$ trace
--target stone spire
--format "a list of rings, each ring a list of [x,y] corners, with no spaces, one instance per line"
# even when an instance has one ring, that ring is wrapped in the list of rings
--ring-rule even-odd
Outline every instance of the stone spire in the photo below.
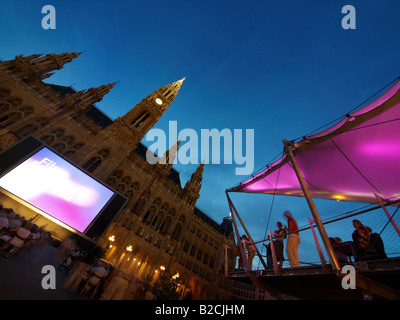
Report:
[[[162,94],[165,99],[170,103],[172,103],[176,97],[183,83],[183,82],[186,78],[185,77],[173,83],[159,88],[157,91],[161,94]]]
[[[169,172],[175,162],[177,155],[179,147],[181,141],[179,139],[170,149],[165,152],[164,156],[160,159],[159,163],[162,165],[165,170]]]
[[[94,88],[90,88],[79,97],[79,101],[86,106],[99,102],[103,99],[106,94],[108,94],[111,89],[115,86],[116,82],[110,84],[99,86],[101,87]]]
[[[185,191],[192,193],[196,195],[199,195],[201,187],[202,177],[203,177],[204,167],[205,162],[203,159],[203,162],[197,167],[196,171],[192,174],[191,178],[186,184],[184,188]]]
[[[4,62],[7,71],[12,74],[18,77],[22,80],[30,82],[45,79],[52,75],[51,71],[59,70],[63,68],[65,64],[70,62],[82,53],[76,52],[72,53],[52,54],[42,55],[44,54],[33,54],[25,57],[21,55],[16,56],[14,60]]]
[[[158,121],[168,108],[178,93],[184,80],[182,79],[170,84],[162,87],[150,94],[124,115],[116,119],[113,124],[107,127],[106,130],[119,141],[124,142],[125,140],[127,148],[131,148],[132,150],[136,147],[146,134]]]

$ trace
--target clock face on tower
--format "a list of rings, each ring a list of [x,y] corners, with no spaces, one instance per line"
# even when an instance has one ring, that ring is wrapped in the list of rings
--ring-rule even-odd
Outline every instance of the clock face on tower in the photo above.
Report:
[[[162,105],[162,100],[160,98],[156,98],[155,101],[158,105]]]

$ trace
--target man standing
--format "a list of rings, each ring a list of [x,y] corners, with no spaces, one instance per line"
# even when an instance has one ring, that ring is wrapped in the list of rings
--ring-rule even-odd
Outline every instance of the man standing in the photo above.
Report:
[[[285,211],[283,215],[286,218],[288,222],[288,228],[286,225],[285,228],[288,234],[288,238],[287,242],[286,251],[291,267],[299,267],[298,246],[300,242],[300,239],[298,231],[298,226],[296,221],[292,216],[291,212],[289,211]]]

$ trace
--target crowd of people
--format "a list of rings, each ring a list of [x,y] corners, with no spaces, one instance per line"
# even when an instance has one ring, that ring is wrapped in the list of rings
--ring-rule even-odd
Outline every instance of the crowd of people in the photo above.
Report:
[[[358,261],[362,260],[379,259],[383,259],[387,258],[387,257],[382,239],[378,233],[373,233],[371,228],[362,224],[360,220],[353,220],[353,225],[355,229],[352,235],[353,242],[355,251],[355,260]]]
[[[340,263],[345,263],[350,261],[350,257],[353,256],[356,262],[363,260],[363,261],[375,259],[386,259],[387,257],[382,239],[378,233],[373,233],[371,228],[362,224],[359,220],[353,220],[353,225],[355,229],[352,235],[352,241],[347,242],[345,247],[341,247],[342,241],[340,238],[329,238],[334,249],[337,258]],[[278,269],[281,269],[285,259],[284,254],[284,239],[287,238],[286,247],[286,254],[291,267],[299,267],[299,259],[298,248],[300,241],[298,226],[290,211],[285,211],[283,216],[287,221],[287,226],[278,221],[277,228],[272,234],[274,238],[272,242]],[[247,251],[247,257],[248,269],[252,271],[252,263],[256,250],[255,244],[250,241],[246,235],[242,235],[241,240],[245,254]],[[271,269],[274,267],[271,242],[264,243],[267,253],[267,267]],[[234,251],[234,255],[239,257],[239,270],[243,270],[243,263],[239,246]]]
[[[33,244],[39,240],[48,240],[51,236],[47,231],[38,226],[30,220],[26,220],[25,217],[14,212],[13,208],[4,208],[2,204],[0,204],[0,252],[4,257],[10,258],[18,254],[23,249]]]
[[[284,239],[287,238],[286,253],[291,267],[299,267],[298,247],[300,243],[300,239],[298,231],[298,226],[290,211],[285,211],[283,215],[287,220],[288,224],[284,226],[279,221],[277,224],[278,229],[273,232],[274,239],[273,243],[277,261],[278,263],[278,267],[281,268],[284,260]],[[250,241],[246,235],[241,236],[241,243],[242,243],[244,252],[247,252],[247,259],[248,269],[252,271],[252,263],[256,253],[256,245]],[[267,265],[269,268],[273,268],[271,245],[270,243],[264,245],[267,249]],[[239,270],[243,270],[243,263],[239,247],[237,247],[234,253],[235,256],[239,256]]]
[[[53,260],[58,271],[63,272],[67,275],[63,285],[64,289],[76,294],[85,295],[92,299],[107,300],[150,300],[165,299],[162,293],[154,288],[149,282],[136,278],[132,274],[114,266],[101,258],[97,258],[94,263],[88,263],[85,258],[88,252],[79,248],[74,241],[68,238],[61,243]]]
[[[50,233],[33,222],[34,218],[27,219],[10,208],[5,208],[0,203],[0,255],[8,259],[24,254],[24,250],[38,254],[40,250],[30,250],[39,247],[53,248],[49,251],[49,262],[55,267],[57,271],[65,274],[65,279],[62,288],[76,294],[84,295],[92,299],[109,300],[162,300],[171,299],[163,291],[157,288],[150,282],[137,278],[118,267],[112,265],[100,257],[95,258],[92,262],[88,262],[89,249],[81,249],[75,237],[68,238],[60,242],[53,238]],[[184,299],[196,299],[197,290],[191,289],[190,282]],[[189,291],[193,291],[193,295],[188,295]],[[38,245],[45,242],[46,246]]]

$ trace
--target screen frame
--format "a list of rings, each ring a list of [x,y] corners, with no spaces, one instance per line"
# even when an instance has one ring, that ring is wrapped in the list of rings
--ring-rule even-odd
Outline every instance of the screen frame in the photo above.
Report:
[[[75,168],[75,169],[80,171],[113,193],[113,194],[86,227],[84,231],[82,232],[76,229],[62,221],[56,218],[49,213],[39,208],[2,187],[0,187],[1,192],[5,194],[14,200],[20,203],[62,227],[91,241],[101,238],[102,234],[106,231],[119,214],[124,207],[128,200],[126,197],[87,171],[80,167],[60,153],[32,134],[29,134],[1,152],[0,155],[10,150],[18,144],[33,138],[39,145],[34,147],[26,152],[23,156],[19,156],[13,163],[6,168],[0,168],[1,169],[5,169],[0,172],[0,178],[1,178],[11,172],[27,160],[45,148]],[[91,229],[99,218],[107,209],[117,197],[123,200],[123,203],[119,206],[119,210],[115,214],[113,218],[104,229],[103,232],[95,237],[89,237],[88,235],[92,231]]]

